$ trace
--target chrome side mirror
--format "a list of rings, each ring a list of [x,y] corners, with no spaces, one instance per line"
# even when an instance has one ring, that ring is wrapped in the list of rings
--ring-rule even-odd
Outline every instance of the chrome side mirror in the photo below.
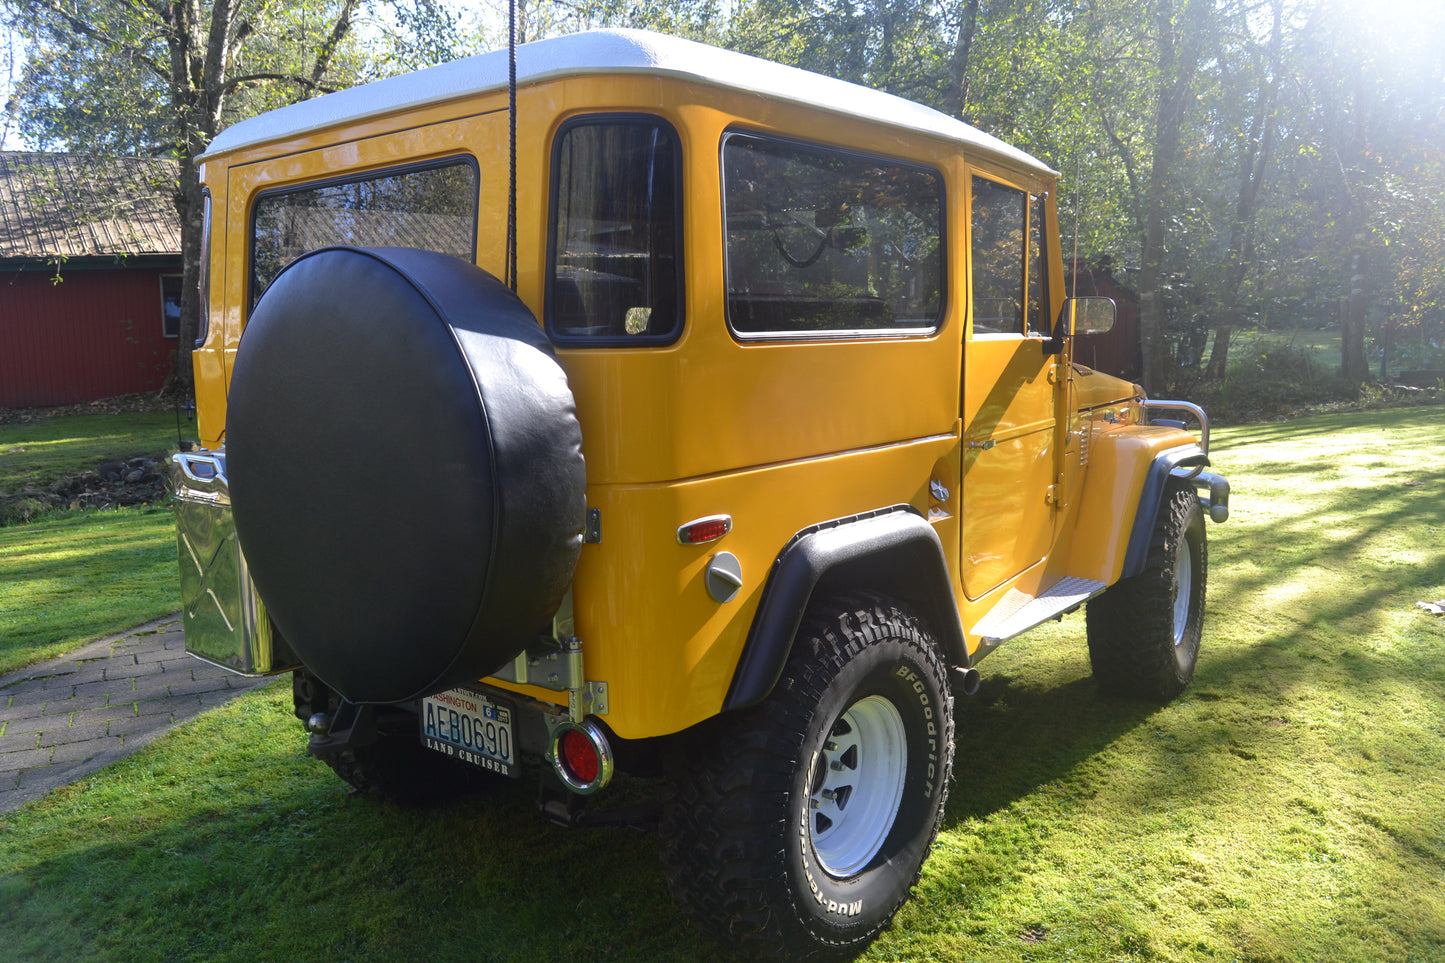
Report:
[[[1065,312],[1071,316],[1071,334],[1076,335],[1101,334],[1111,331],[1115,324],[1117,315],[1116,305],[1112,298],[1097,296],[1070,298],[1065,305]]]

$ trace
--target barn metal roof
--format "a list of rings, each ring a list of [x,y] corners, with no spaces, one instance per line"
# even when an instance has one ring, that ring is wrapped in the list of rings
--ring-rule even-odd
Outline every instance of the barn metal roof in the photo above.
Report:
[[[173,197],[178,175],[173,161],[153,158],[102,157],[65,153],[0,152],[0,259],[47,260],[108,256],[177,255],[181,250],[181,228]]]
[[[522,45],[517,49],[517,81],[520,87],[567,76],[610,74],[668,76],[709,86],[737,90],[948,139],[1039,173],[1052,173],[1047,165],[996,138],[933,109],[887,93],[782,64],[699,43],[642,30],[616,29],[573,34]],[[341,91],[274,110],[230,127],[213,141],[206,156],[461,97],[504,89],[508,81],[507,52],[498,50]]]

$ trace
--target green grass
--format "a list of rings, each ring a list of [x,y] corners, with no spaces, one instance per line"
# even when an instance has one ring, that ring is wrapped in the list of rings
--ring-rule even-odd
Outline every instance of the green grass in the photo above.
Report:
[[[51,512],[30,523],[0,527],[0,675],[61,654],[93,640],[174,611],[180,606],[173,513],[161,506],[102,510],[89,509]],[[176,447],[176,419],[173,413],[122,413],[47,417],[30,422],[0,426],[0,494],[13,493],[28,484],[41,485],[94,468],[104,461],[137,456],[161,457]]]
[[[1415,608],[1415,601],[1445,598],[1445,408],[1340,415],[1216,432],[1215,463],[1234,483],[1233,520],[1211,528],[1211,579],[1205,642],[1195,684],[1166,708],[1102,699],[1091,684],[1080,616],[1010,644],[984,662],[981,694],[959,704],[957,773],[943,830],[913,899],[863,959],[910,961],[1445,961],[1445,621]],[[568,831],[547,825],[532,813],[530,783],[416,812],[351,797],[322,765],[306,758],[285,685],[267,686],[188,724],[122,763],[0,819],[0,947],[23,960],[718,960],[722,952],[691,929],[669,902],[654,837],[620,830]]]
[[[0,425],[0,494],[14,492],[28,484],[44,485],[56,479],[94,469],[98,463],[113,459],[140,456],[161,457],[176,449],[177,439],[176,416],[168,412],[150,412],[49,417],[18,424]],[[193,425],[183,423],[186,431],[193,434]]]
[[[33,663],[58,656],[85,643],[174,611],[180,606],[174,515],[166,506],[61,513],[24,525],[0,527],[0,675]]]

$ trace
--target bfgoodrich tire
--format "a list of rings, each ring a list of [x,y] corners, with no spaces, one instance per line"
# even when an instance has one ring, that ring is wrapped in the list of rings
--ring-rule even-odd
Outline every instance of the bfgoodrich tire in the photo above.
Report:
[[[805,621],[783,674],[772,693],[758,706],[721,719],[706,733],[662,818],[663,858],[675,898],[686,914],[718,938],[753,958],[833,959],[858,953],[892,919],[916,881],[941,822],[952,766],[952,699],[933,638],[912,613],[881,599],[858,599],[821,607]]]
[[[1207,575],[1207,548],[1203,512],[1198,497],[1191,489],[1171,488],[1159,512],[1144,569],[1136,576],[1121,580],[1087,606],[1087,628],[1090,656],[1095,679],[1106,693],[1132,698],[1166,701],[1180,694],[1193,678],[1201,643]]]

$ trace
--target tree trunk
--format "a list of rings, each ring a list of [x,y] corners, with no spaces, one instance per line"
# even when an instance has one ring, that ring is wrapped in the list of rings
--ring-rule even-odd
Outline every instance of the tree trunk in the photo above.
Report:
[[[972,44],[977,28],[980,0],[964,0],[960,10],[960,23],[956,34],[950,66],[949,81],[944,101],[945,112],[956,118],[963,118],[968,96],[968,71]]]
[[[204,196],[197,169],[191,156],[182,161],[176,198],[181,227],[182,255],[181,310],[177,354],[177,390],[184,396],[193,395],[194,379],[192,352],[197,339],[202,333],[200,318],[208,306],[203,303],[199,286],[204,225]]]
[[[1159,49],[1159,88],[1155,125],[1155,145],[1145,203],[1145,225],[1141,248],[1141,267],[1139,279],[1141,345],[1143,356],[1143,383],[1147,392],[1163,390],[1167,384],[1164,332],[1165,321],[1161,287],[1166,249],[1167,192],[1179,149],[1181,130],[1213,7],[1212,0],[1188,0],[1176,28],[1172,0],[1160,0],[1156,13]]]
[[[1350,383],[1359,384],[1367,380],[1369,375],[1364,343],[1366,312],[1369,300],[1368,291],[1370,273],[1368,240],[1363,232],[1355,236],[1355,244],[1349,260],[1350,282],[1350,291],[1346,309],[1342,322],[1342,349],[1341,377]]]
[[[1240,184],[1222,295],[1223,301],[1214,343],[1205,373],[1208,379],[1218,381],[1225,377],[1232,331],[1241,321],[1241,292],[1255,255],[1255,232],[1259,195],[1264,177],[1272,161],[1276,123],[1274,119],[1282,74],[1282,0],[1273,0],[1269,79],[1258,93],[1255,112],[1240,159]]]

